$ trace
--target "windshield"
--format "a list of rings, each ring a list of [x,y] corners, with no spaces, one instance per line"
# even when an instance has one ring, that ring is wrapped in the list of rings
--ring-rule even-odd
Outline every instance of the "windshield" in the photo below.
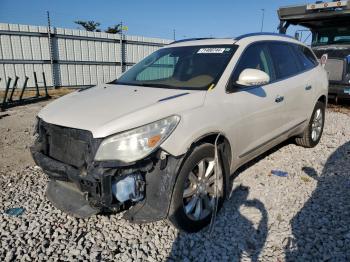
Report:
[[[213,46],[193,46],[166,48],[160,49],[149,56],[134,66],[125,73],[117,80],[111,83],[120,84],[179,89],[184,89],[207,90],[212,84],[216,84],[236,49],[234,45],[217,45]]]
[[[334,28],[330,28],[324,29],[314,32],[312,45],[314,46],[321,45],[342,44],[350,44],[350,29],[348,28],[336,27]]]

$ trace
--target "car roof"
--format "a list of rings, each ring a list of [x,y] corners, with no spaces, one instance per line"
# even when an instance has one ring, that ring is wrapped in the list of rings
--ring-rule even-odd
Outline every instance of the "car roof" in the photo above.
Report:
[[[167,47],[188,46],[207,45],[231,45],[235,43],[236,41],[232,38],[194,38],[190,39],[185,39],[177,41],[175,41],[169,44]]]
[[[230,45],[234,44],[241,45],[247,44],[258,41],[282,41],[295,43],[305,45],[292,37],[287,35],[272,33],[250,33],[252,34],[247,34],[239,36],[235,38],[197,38],[185,39],[172,42],[167,47],[193,46],[208,45]]]

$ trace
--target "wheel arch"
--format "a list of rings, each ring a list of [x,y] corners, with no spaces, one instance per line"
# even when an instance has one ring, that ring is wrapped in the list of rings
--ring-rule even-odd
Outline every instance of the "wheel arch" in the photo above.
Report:
[[[219,132],[210,132],[212,133],[208,133],[199,137],[193,141],[190,147],[191,149],[195,147],[200,144],[205,143],[209,143],[214,145],[218,135],[220,134],[220,136],[218,140],[218,144],[224,144],[227,150],[226,151],[226,156],[230,161],[229,165],[231,166],[232,158],[232,149],[231,145],[229,141],[225,135]]]
[[[326,106],[327,104],[327,99],[326,95],[322,95],[318,98],[317,102],[321,102],[325,104]]]
[[[310,112],[308,116],[308,121],[310,121],[312,116],[313,111],[317,103],[320,102],[324,104],[326,109],[328,102],[328,100],[327,95],[323,93],[316,95],[313,101],[313,104],[309,106],[312,106],[312,109],[310,109]]]

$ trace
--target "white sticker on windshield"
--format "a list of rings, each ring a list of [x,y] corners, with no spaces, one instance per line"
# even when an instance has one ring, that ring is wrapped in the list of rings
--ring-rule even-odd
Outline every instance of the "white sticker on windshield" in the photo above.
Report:
[[[202,48],[196,53],[209,54],[216,54],[223,53],[225,50],[225,48]]]

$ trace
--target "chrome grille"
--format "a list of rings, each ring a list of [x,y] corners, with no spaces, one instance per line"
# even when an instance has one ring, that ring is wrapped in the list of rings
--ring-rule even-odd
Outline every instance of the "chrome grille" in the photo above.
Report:
[[[341,81],[343,80],[344,62],[343,60],[337,59],[328,59],[327,64],[326,62],[325,68],[329,75],[329,80],[332,81]]]

